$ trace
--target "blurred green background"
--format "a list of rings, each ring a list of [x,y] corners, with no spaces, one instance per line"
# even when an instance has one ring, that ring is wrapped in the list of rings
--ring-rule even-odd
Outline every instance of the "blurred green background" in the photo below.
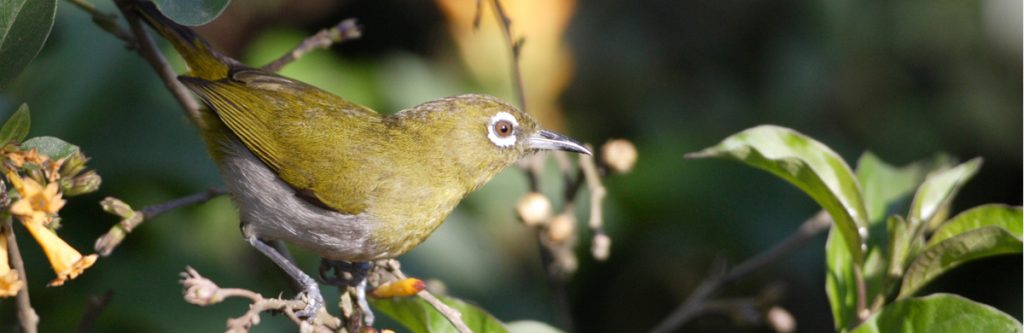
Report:
[[[637,145],[641,158],[632,174],[607,178],[606,222],[613,244],[610,260],[598,263],[587,255],[588,242],[579,245],[580,270],[570,281],[569,292],[575,328],[582,332],[631,332],[648,330],[669,313],[706,275],[716,257],[738,262],[771,247],[818,210],[799,190],[768,174],[729,161],[683,160],[682,155],[714,144],[730,134],[758,124],[771,123],[794,128],[829,145],[852,164],[865,149],[898,166],[945,151],[961,159],[983,156],[986,164],[955,201],[955,211],[990,202],[1022,204],[1022,131],[1021,2],[1017,0],[959,1],[668,1],[594,1],[579,1],[565,37],[575,60],[575,75],[561,100],[569,135],[597,145],[610,138],[627,138]],[[139,208],[203,190],[222,183],[195,132],[147,65],[117,40],[98,29],[83,12],[61,2],[54,30],[41,54],[0,97],[0,115],[7,116],[23,101],[32,107],[32,136],[54,135],[81,146],[105,181],[99,192],[68,201],[60,234],[85,253],[117,219],[100,211],[98,200],[114,195]],[[318,85],[374,109],[391,112],[431,99],[468,92],[506,94],[475,82],[465,71],[438,7],[427,1],[260,1],[235,1],[224,16],[201,32],[226,52],[256,66],[268,62],[319,29],[351,16],[361,20],[364,38],[311,54],[286,68],[283,73]],[[15,228],[27,262],[32,301],[41,318],[41,332],[74,330],[90,296],[114,290],[113,300],[96,325],[100,332],[223,331],[226,318],[244,313],[247,304],[237,300],[203,309],[183,302],[177,276],[187,264],[224,286],[249,288],[272,296],[287,288],[285,277],[239,237],[237,216],[229,200],[222,198],[144,223],[114,253],[62,288],[44,287],[53,276],[41,252],[22,227]],[[452,295],[477,303],[502,320],[535,319],[562,326],[539,260],[536,238],[514,219],[513,204],[527,190],[524,174],[511,168],[466,200],[428,241],[401,259],[409,275],[443,281]],[[801,250],[724,290],[725,297],[754,295],[771,283],[786,286],[781,305],[795,316],[800,332],[831,331],[831,317],[824,291],[823,234]],[[976,261],[940,278],[929,290],[955,292],[1022,318],[1021,257],[1011,256]],[[766,326],[738,326],[725,315],[706,315],[686,325],[685,331],[768,331]],[[0,300],[0,331],[16,329],[14,301]],[[287,319],[265,317],[257,332],[293,330]],[[302,267],[313,273],[318,260],[297,250]],[[113,13],[111,2],[97,0],[97,5]],[[558,194],[558,185],[550,181],[545,190]]]

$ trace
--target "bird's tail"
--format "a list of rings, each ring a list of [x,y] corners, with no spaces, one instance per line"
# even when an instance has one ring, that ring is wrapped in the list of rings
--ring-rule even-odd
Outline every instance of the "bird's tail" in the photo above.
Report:
[[[191,29],[174,22],[162,14],[154,3],[148,1],[128,0],[118,1],[124,10],[130,10],[139,16],[156,31],[170,42],[184,60],[189,68],[188,76],[214,81],[227,77],[229,70],[229,65],[235,61],[214,51],[207,42],[200,37]]]

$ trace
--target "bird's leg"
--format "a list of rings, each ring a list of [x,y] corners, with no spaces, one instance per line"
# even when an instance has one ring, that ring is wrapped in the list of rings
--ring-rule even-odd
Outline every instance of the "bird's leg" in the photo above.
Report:
[[[354,296],[359,307],[363,315],[363,319],[366,326],[372,326],[375,319],[373,313],[368,304],[366,296],[367,277],[372,266],[370,262],[351,262],[331,260],[325,258],[321,260],[320,273],[320,278],[326,283],[338,286],[352,287],[354,290]],[[327,276],[327,271],[334,269],[334,277]]]
[[[276,264],[301,286],[302,291],[305,295],[307,305],[303,310],[296,312],[296,315],[302,318],[313,318],[324,302],[317,283],[313,278],[301,271],[298,267],[279,252],[263,241],[254,236],[247,236],[246,238],[249,243]]]

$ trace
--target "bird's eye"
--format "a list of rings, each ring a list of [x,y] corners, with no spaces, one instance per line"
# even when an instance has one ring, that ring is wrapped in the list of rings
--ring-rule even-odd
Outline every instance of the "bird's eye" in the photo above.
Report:
[[[508,137],[512,134],[513,130],[512,125],[509,121],[505,120],[498,120],[493,126],[494,131],[497,136],[503,138]]]
[[[518,123],[515,117],[511,114],[507,112],[500,112],[491,117],[487,125],[487,135],[489,140],[498,147],[504,148],[513,146],[516,142],[516,138],[515,134],[517,130]]]

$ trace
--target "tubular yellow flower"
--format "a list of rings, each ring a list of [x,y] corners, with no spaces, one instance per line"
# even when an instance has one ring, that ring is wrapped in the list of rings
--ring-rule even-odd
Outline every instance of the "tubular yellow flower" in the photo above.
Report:
[[[26,227],[43,249],[49,260],[57,276],[57,278],[50,282],[48,286],[60,286],[67,280],[73,279],[79,275],[86,269],[93,265],[98,256],[95,253],[87,256],[83,256],[76,250],[59,237],[53,231],[46,227],[41,223],[34,223],[31,221],[22,220],[22,224]]]
[[[9,260],[7,234],[4,232],[0,234],[0,298],[12,297],[18,293],[24,284],[24,282],[19,279],[18,273],[9,267]]]
[[[10,211],[16,216],[24,222],[43,223],[50,221],[50,215],[55,214],[62,208],[65,202],[61,197],[62,195],[59,191],[59,186],[56,182],[48,184],[45,188],[31,178],[22,178],[12,171],[8,171],[7,177],[11,182],[12,186],[17,190],[21,198],[11,206]]]

